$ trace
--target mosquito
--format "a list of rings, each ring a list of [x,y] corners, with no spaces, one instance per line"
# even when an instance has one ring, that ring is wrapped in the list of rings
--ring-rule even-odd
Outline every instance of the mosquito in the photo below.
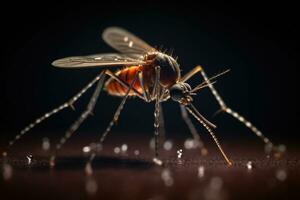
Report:
[[[68,57],[56,60],[51,65],[62,68],[80,68],[97,67],[101,69],[100,73],[80,91],[63,104],[48,112],[24,128],[14,139],[9,142],[8,148],[38,124],[64,109],[69,107],[74,109],[74,103],[88,90],[93,86],[96,85],[94,92],[86,108],[81,114],[79,118],[74,122],[55,146],[55,152],[50,159],[50,165],[54,166],[57,152],[76,131],[85,120],[92,114],[101,91],[105,90],[109,95],[121,97],[121,102],[115,112],[113,118],[100,138],[99,143],[101,145],[117,121],[126,102],[129,97],[137,97],[148,103],[153,101],[155,105],[154,112],[154,128],[155,154],[153,158],[154,163],[161,165],[162,161],[159,158],[158,150],[160,129],[163,119],[162,120],[161,102],[167,101],[171,99],[179,104],[181,111],[182,118],[187,125],[194,139],[198,144],[202,143],[199,135],[189,116],[194,117],[207,131],[211,136],[217,147],[228,165],[231,166],[232,162],[225,153],[213,130],[217,127],[202,115],[193,104],[193,96],[198,92],[204,88],[209,88],[220,107],[220,110],[230,115],[242,123],[254,133],[267,145],[274,147],[273,143],[266,137],[249,121],[226,105],[224,101],[215,88],[214,83],[215,79],[228,71],[228,70],[209,78],[201,66],[197,66],[187,73],[182,76],[180,66],[175,58],[151,46],[141,39],[123,28],[115,27],[110,27],[105,29],[102,35],[103,40],[113,48],[120,52],[118,53],[109,53],[81,56]],[[186,82],[197,73],[205,80],[193,88]],[[90,155],[89,164],[97,156],[95,152]],[[7,150],[2,155],[7,156]],[[204,147],[199,145],[199,149]]]

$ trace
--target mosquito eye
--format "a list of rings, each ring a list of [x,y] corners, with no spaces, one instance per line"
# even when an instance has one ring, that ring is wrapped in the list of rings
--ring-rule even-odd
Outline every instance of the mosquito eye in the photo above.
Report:
[[[182,88],[179,86],[176,85],[174,86],[170,89],[170,94],[171,98],[175,101],[180,101],[184,96],[183,92],[183,88]]]

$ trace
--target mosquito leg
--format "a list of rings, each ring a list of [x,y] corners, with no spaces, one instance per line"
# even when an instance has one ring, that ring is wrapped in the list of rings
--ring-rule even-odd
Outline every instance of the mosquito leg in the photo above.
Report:
[[[204,144],[199,135],[196,129],[188,115],[188,114],[185,107],[182,105],[180,105],[181,113],[181,115],[184,121],[188,127],[192,135],[195,142],[196,142],[196,146],[199,147],[202,155],[207,155],[207,150],[204,145]]]
[[[203,69],[200,72],[205,81],[208,83],[208,86],[215,98],[220,106],[220,110],[225,112],[235,118],[242,123],[247,127],[254,133],[267,145],[269,145],[273,147],[273,143],[265,136],[263,135],[261,131],[256,128],[252,123],[247,120],[242,116],[238,113],[234,111],[226,105],[224,101],[215,88],[211,83],[209,79]]]
[[[222,148],[222,147],[219,142],[213,131],[211,130],[210,126],[206,124],[206,122],[202,120],[202,118],[198,116],[196,111],[194,107],[195,106],[191,106],[187,105],[189,106],[186,106],[186,109],[201,123],[210,134],[212,137],[217,146],[221,153],[224,158],[229,166],[233,165],[232,164],[232,162],[230,161]],[[191,105],[193,104],[189,104]]]
[[[161,135],[160,140],[163,141],[164,141],[166,137],[164,117],[163,112],[162,105],[160,102],[159,107],[160,105],[159,123],[160,125],[159,127],[160,137]],[[143,91],[144,98],[146,102],[150,102],[151,100],[150,95],[149,97],[149,93],[145,88],[143,83],[143,77],[141,73],[139,75],[139,82],[141,83],[141,87]]]
[[[143,77],[142,73],[139,73],[139,80],[141,87],[143,91],[144,100],[147,102],[150,102],[151,100],[149,94],[149,92],[145,89]]]
[[[160,137],[160,141],[162,141],[162,144],[164,140],[165,142],[166,137],[165,124],[163,110],[161,102],[159,105],[160,106],[159,111],[160,109],[159,120],[159,125],[160,123],[159,127]]]
[[[203,69],[199,66],[196,66],[196,67],[183,76],[180,80],[180,82],[186,82],[188,80],[197,73]]]
[[[100,93],[103,87],[104,82],[105,78],[105,72],[103,71],[100,75],[100,77],[98,83],[94,92],[86,108],[86,109],[80,116],[71,126],[67,131],[65,134],[56,145],[56,147],[54,155],[51,156],[50,161],[50,166],[54,166],[55,164],[55,159],[57,152],[73,134],[80,126],[86,119],[89,115],[91,115],[93,111]]]
[[[158,154],[159,136],[159,131],[160,119],[159,121],[160,115],[160,87],[159,83],[160,77],[160,67],[156,67],[155,70],[156,74],[154,87],[153,91],[156,91],[153,93],[155,96],[155,101],[154,120],[154,130],[155,148],[155,157],[153,158],[153,162],[158,165],[162,165],[162,161],[158,158]]]
[[[104,73],[101,73],[97,76],[82,89],[74,96],[71,98],[66,102],[52,110],[46,113],[42,116],[38,118],[33,122],[20,131],[21,132],[17,135],[16,135],[14,139],[10,141],[8,146],[7,149],[14,145],[15,142],[17,141],[23,136],[37,125],[53,115],[68,107],[74,108],[73,104],[90,88],[100,79],[103,74]],[[7,155],[7,151],[2,153],[5,157]]]
[[[106,137],[111,130],[111,129],[118,120],[121,112],[125,104],[130,92],[133,88],[134,84],[136,81],[140,72],[139,70],[135,75],[135,76],[131,83],[130,84],[128,89],[120,104],[117,109],[115,113],[113,118],[104,132],[101,137],[98,144],[102,145]],[[86,167],[90,168],[92,162],[96,155],[96,152],[93,152],[91,155],[87,164]]]

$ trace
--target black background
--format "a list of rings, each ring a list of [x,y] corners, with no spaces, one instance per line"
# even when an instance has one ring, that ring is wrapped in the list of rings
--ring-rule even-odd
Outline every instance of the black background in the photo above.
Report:
[[[3,52],[1,66],[1,113],[0,118],[1,144],[5,144],[10,139],[25,125],[43,113],[62,103],[74,94],[96,75],[99,69],[68,70],[51,67],[51,62],[58,58],[74,55],[80,55],[115,51],[101,41],[101,33],[107,26],[121,26],[136,34],[152,45],[162,45],[166,49],[174,48],[174,53],[178,56],[183,74],[199,64],[203,65],[209,76],[230,68],[231,72],[218,79],[216,86],[227,104],[238,111],[255,124],[268,136],[278,142],[289,143],[298,139],[298,89],[297,85],[298,51],[298,15],[295,5],[269,4],[253,4],[236,5],[219,4],[215,5],[177,4],[165,4],[153,2],[143,2],[136,4],[110,2],[95,4],[45,3],[38,4],[16,4],[2,7],[1,18],[1,45]],[[138,99],[130,99],[126,105],[115,132],[152,134],[153,114],[154,105],[145,103]],[[243,140],[256,138],[244,127],[224,114],[212,117],[213,113],[218,109],[216,102],[207,90],[202,90],[195,100],[195,104],[204,115],[219,126],[218,132],[223,136]],[[89,119],[79,131],[97,133],[106,127],[121,99],[102,94],[95,110],[95,117]],[[61,134],[78,115],[88,100],[89,93],[75,105],[78,111],[64,111],[34,130]],[[167,130],[170,138],[174,134],[181,134],[186,128],[181,120],[178,106],[172,102],[163,103]],[[203,80],[196,76],[191,82],[193,86]]]

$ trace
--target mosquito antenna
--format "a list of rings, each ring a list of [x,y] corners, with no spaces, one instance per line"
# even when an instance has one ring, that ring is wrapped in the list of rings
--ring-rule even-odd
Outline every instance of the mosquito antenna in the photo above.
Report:
[[[215,81],[214,81],[210,83],[204,82],[203,82],[190,91],[192,93],[197,92],[199,90],[207,87],[211,84],[215,84],[217,82]]]
[[[200,118],[197,114],[199,113],[192,104],[189,104],[192,106],[186,106],[186,108],[189,112],[190,113],[201,123],[210,134],[212,137],[217,146],[221,153],[224,158],[229,166],[233,165],[232,164],[232,163],[228,158],[224,151],[223,151],[222,147],[219,142],[213,131],[211,129],[207,124],[206,122],[201,119],[203,118]],[[196,110],[192,110],[190,107],[194,108]],[[196,113],[193,111],[197,111],[198,113]]]
[[[228,69],[224,71],[215,75],[215,76],[210,77],[209,79],[204,81],[198,85],[193,89],[192,88],[192,92],[193,92],[208,86],[211,84],[215,83],[216,82],[211,83],[209,82],[215,79],[220,76],[224,75],[224,74],[229,72],[231,70],[229,69]]]
[[[210,81],[217,78],[218,77],[223,75],[229,72],[231,70],[229,69],[226,70],[213,76],[208,79]]]

